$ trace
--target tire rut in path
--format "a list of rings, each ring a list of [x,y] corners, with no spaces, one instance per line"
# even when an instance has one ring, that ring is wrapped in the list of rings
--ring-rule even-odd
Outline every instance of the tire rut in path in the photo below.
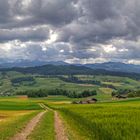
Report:
[[[62,121],[58,113],[55,111],[55,130],[56,136],[56,140],[68,140],[68,138],[65,132],[64,126]]]
[[[34,117],[26,126],[20,133],[18,133],[12,138],[9,140],[27,140],[27,138],[33,130],[37,124],[40,120],[42,116],[43,116],[46,111],[42,112],[41,112]]]
[[[62,121],[57,111],[55,111],[44,104],[42,103],[38,104],[44,109],[51,111],[53,111],[55,116],[54,115],[55,121],[54,123],[55,127],[55,139],[58,140],[68,140],[67,135],[66,135],[64,126]]]
[[[39,103],[39,104],[41,108],[49,111],[53,111],[53,110],[44,104],[43,103]]]

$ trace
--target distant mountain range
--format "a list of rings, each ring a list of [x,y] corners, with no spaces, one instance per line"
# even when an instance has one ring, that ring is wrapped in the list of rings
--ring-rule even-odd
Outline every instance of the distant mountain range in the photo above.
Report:
[[[0,69],[1,72],[4,73],[2,72],[15,71],[20,72],[24,74],[33,74],[47,76],[48,75],[56,76],[57,74],[57,76],[62,75],[107,75],[114,76],[129,77],[135,79],[140,80],[140,73],[133,73],[132,71],[132,73],[116,71],[112,71],[103,69],[94,69],[81,65],[82,66],[71,65],[65,64],[67,65],[57,65],[47,64],[47,65],[31,67],[18,67],[8,68],[4,68]]]
[[[117,62],[106,62],[108,63],[103,63],[89,64],[84,65],[84,66],[94,69],[101,69],[110,71],[121,72],[136,73],[140,73],[140,65],[128,64]]]
[[[40,61],[36,60],[32,61],[26,60],[21,60],[13,62],[9,62],[3,61],[0,60],[0,68],[6,68],[21,67],[30,67],[41,66],[49,64],[54,65],[68,65],[68,64],[62,61],[52,61],[48,62],[44,61]]]
[[[140,73],[140,65],[128,64],[117,62],[109,62],[103,63],[87,64],[83,64],[85,65],[79,64],[72,64],[66,63],[62,61],[52,61],[48,62],[44,61],[33,61],[23,60],[19,60],[21,61],[14,62],[10,62],[0,61],[0,68],[9,68],[18,67],[20,68],[25,67],[23,68],[28,67],[32,67],[48,65],[60,66],[71,65],[78,66],[82,66],[95,70],[103,70],[117,72],[135,73]]]

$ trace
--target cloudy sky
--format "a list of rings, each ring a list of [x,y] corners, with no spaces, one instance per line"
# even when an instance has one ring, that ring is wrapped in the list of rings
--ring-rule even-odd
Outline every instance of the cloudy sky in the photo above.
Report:
[[[17,61],[22,59],[29,60],[57,61],[63,61],[73,63],[90,63],[112,61],[140,64],[140,0],[0,0],[0,61]]]

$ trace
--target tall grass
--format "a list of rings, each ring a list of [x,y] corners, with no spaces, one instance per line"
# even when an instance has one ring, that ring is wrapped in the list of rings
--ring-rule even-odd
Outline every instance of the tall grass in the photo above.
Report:
[[[70,132],[76,132],[78,133],[74,135],[79,135],[79,140],[83,138],[87,140],[135,140],[139,140],[140,138],[140,119],[139,121],[140,113],[140,103],[133,103],[130,102],[126,103],[120,103],[110,104],[112,103],[107,104],[87,105],[71,105],[62,107],[62,106],[59,108],[60,112],[68,126],[72,131]],[[71,134],[72,135],[75,133]]]

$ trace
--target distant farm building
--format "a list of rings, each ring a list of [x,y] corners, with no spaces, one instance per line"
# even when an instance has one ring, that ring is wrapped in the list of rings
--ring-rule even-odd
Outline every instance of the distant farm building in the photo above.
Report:
[[[116,95],[115,97],[119,99],[126,99],[128,97],[120,95]]]
[[[97,99],[93,98],[90,99],[78,101],[74,101],[73,104],[92,104],[97,102]]]
[[[23,99],[28,99],[28,96],[26,95],[19,95],[15,97],[18,97],[16,98]]]

